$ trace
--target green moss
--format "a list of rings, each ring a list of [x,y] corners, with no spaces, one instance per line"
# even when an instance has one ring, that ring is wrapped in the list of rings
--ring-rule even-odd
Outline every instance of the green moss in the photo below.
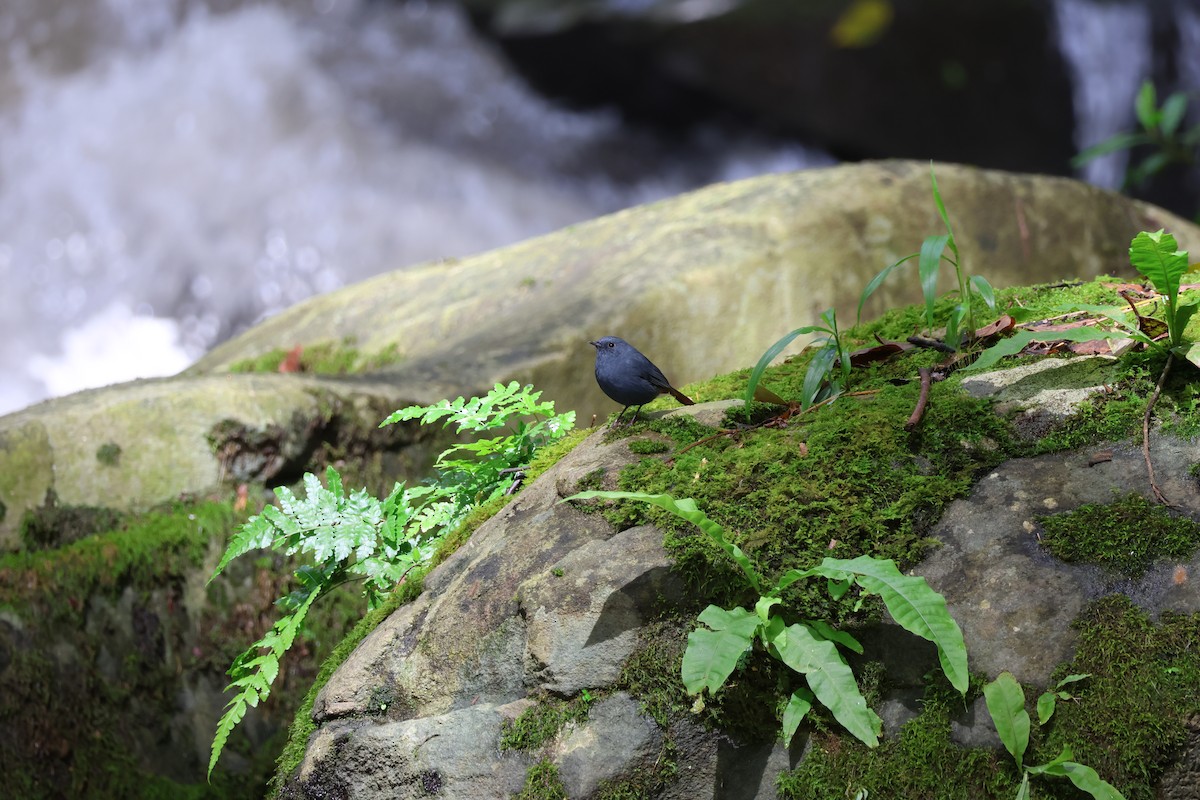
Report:
[[[100,446],[97,450],[96,455],[96,460],[105,466],[114,467],[118,465],[121,452],[120,446],[114,443],[110,442]]]
[[[543,759],[529,769],[526,775],[526,780],[521,792],[514,796],[514,800],[567,800],[568,796],[558,773],[558,768],[548,759]]]
[[[1186,517],[1180,516],[1134,492],[1109,504],[1088,504],[1073,511],[1038,518],[1044,529],[1041,539],[1044,546],[1058,558],[1065,561],[1096,564],[1131,577],[1141,577],[1157,559],[1188,560],[1200,546],[1200,524]]]
[[[1200,709],[1200,614],[1180,615],[1165,611],[1156,625],[1124,595],[1114,595],[1093,603],[1076,624],[1080,635],[1074,660],[1055,671],[1056,679],[1072,673],[1090,673],[1092,677],[1071,687],[1077,702],[1059,703],[1044,745],[1035,756],[1045,761],[1057,754],[1064,743],[1071,745],[1077,760],[1090,766],[1122,792],[1128,800],[1150,800],[1156,796],[1155,785],[1189,738],[1189,727]]]
[[[630,442],[629,447],[634,454],[645,455],[667,452],[670,448],[669,444],[659,439],[645,438],[641,438]]]
[[[676,778],[678,771],[676,748],[670,737],[666,736],[659,754],[652,765],[648,767],[638,767],[629,775],[619,780],[608,780],[601,782],[595,794],[596,800],[643,800],[647,798],[659,796],[662,790]]]
[[[280,372],[290,357],[294,363],[287,363],[287,371],[323,374],[351,374],[375,371],[400,361],[402,357],[396,344],[392,343],[372,353],[363,353],[355,345],[357,340],[348,336],[339,343],[329,342],[319,342],[294,350],[276,349],[257,357],[240,360],[230,365],[229,370],[236,373],[253,372]]]
[[[1019,779],[1006,753],[979,749],[961,749],[949,740],[951,713],[963,707],[963,701],[952,691],[932,689],[926,693],[920,716],[903,725],[898,736],[885,738],[877,748],[869,748],[851,737],[832,732],[814,734],[811,750],[795,770],[782,773],[778,781],[779,797],[785,800],[825,800],[836,797],[853,797],[862,789],[871,797],[882,796],[919,800],[985,800],[991,798],[1009,800],[1016,795]]]
[[[503,722],[499,745],[501,750],[533,750],[541,747],[556,736],[566,724],[586,720],[589,707],[594,697],[580,695],[568,701],[545,695],[538,698],[536,703],[514,720]]]
[[[30,551],[56,548],[77,540],[92,536],[97,533],[113,529],[120,525],[123,518],[120,513],[112,509],[100,507],[61,505],[54,489],[48,489],[42,506],[27,510],[21,521],[19,535],[24,547]]]
[[[24,798],[86,797],[103,798],[258,798],[279,742],[262,734],[271,727],[259,726],[257,736],[238,735],[230,746],[244,758],[244,769],[237,774],[220,771],[211,782],[179,783],[154,773],[141,757],[177,737],[181,698],[195,685],[220,680],[233,655],[248,644],[245,616],[272,613],[269,599],[264,610],[244,602],[238,615],[214,606],[197,615],[188,607],[187,588],[212,548],[229,534],[236,520],[228,503],[186,504],[131,520],[123,530],[100,533],[55,550],[7,555],[0,559],[0,602],[18,619],[38,621],[14,632],[0,625],[0,650],[19,642],[0,678],[0,762],[15,766],[6,773],[6,790]],[[254,714],[273,713],[288,706],[289,691],[285,684]],[[332,605],[309,619],[317,635],[330,625]],[[305,671],[297,656],[290,659],[285,669],[302,682]]]
[[[233,527],[233,515],[229,504],[209,503],[190,505],[180,504],[170,511],[151,513],[129,523],[125,529],[88,537],[55,550],[11,554],[0,557],[0,602],[23,605],[34,604],[57,620],[67,617],[80,618],[81,608],[77,599],[102,591],[117,592],[127,585],[151,586],[170,576],[178,577],[200,564],[211,541],[220,539]]]

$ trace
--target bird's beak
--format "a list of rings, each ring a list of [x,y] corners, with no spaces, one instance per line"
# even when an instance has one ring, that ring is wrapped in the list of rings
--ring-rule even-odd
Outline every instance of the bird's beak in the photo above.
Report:
[[[588,344],[598,349],[599,345],[596,341],[589,341]]]

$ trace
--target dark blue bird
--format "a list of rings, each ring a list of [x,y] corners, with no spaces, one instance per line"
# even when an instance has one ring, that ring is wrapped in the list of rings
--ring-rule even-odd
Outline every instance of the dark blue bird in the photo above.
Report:
[[[635,422],[642,405],[665,393],[669,393],[682,404],[693,405],[694,401],[673,387],[658,367],[634,347],[618,337],[608,336],[588,343],[596,348],[595,375],[600,387],[607,396],[624,406],[614,423],[618,424],[625,411],[632,406],[637,408],[629,424]]]

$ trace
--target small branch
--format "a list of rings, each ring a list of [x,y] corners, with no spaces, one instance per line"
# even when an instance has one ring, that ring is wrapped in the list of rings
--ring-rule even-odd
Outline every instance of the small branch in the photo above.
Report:
[[[925,411],[928,401],[929,394],[932,381],[932,369],[925,367],[919,368],[920,382],[920,390],[918,400],[915,409],[905,425],[906,430],[912,431],[921,420]]]
[[[914,335],[907,338],[908,342],[919,347],[934,349],[942,352],[951,353],[956,353],[955,348],[941,341]]]
[[[1150,485],[1155,498],[1163,505],[1171,505],[1165,497],[1157,484],[1149,448],[1149,426],[1153,408],[1156,403],[1173,362],[1174,353],[1168,353],[1167,361],[1147,405],[1143,420],[1143,454],[1147,468]]]

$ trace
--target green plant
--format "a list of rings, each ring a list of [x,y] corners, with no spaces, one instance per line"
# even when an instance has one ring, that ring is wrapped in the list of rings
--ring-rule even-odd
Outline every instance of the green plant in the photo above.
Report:
[[[870,747],[877,745],[882,721],[868,706],[838,645],[861,654],[863,648],[854,637],[822,620],[806,620],[790,624],[771,609],[782,602],[780,595],[792,583],[812,577],[825,577],[829,593],[838,600],[856,583],[865,594],[878,594],[895,621],[905,629],[936,644],[942,668],[953,686],[964,695],[968,687],[966,648],[959,628],[947,611],[944,599],[930,588],[923,578],[902,575],[893,561],[865,556],[849,559],[824,558],[820,564],[807,570],[789,570],[772,586],[768,587],[743,551],[727,537],[723,528],[700,511],[692,499],[631,492],[589,491],[574,495],[566,500],[598,498],[635,500],[654,504],[699,527],[738,564],[748,585],[760,596],[753,611],[709,605],[698,617],[699,626],[690,633],[682,664],[682,680],[688,694],[717,693],[757,643],[771,656],[805,677],[807,687],[792,691],[782,714],[783,740],[788,744],[815,700],[825,706],[843,727]]]
[[[564,435],[574,426],[574,411],[555,415],[552,402],[539,402],[540,393],[514,382],[506,386],[498,384],[486,396],[405,408],[390,415],[380,426],[417,418],[423,425],[444,419],[443,426],[457,425],[457,433],[487,431],[513,424],[511,434],[455,445],[441,453],[435,464],[436,477],[425,485],[411,487],[399,482],[383,502],[361,490],[346,495],[338,471],[328,467],[325,488],[312,473],[304,475],[305,497],[301,500],[285,487],[275,489],[280,507],[269,506],[242,526],[231,540],[210,581],[235,558],[256,549],[272,548],[313,559],[294,571],[299,587],[278,601],[285,613],[269,631],[235,659],[228,671],[237,694],[229,701],[214,736],[208,771],[210,775],[230,734],[249,709],[267,697],[279,670],[280,660],[301,630],[312,602],[333,588],[350,580],[362,580],[369,609],[379,606],[388,591],[418,566],[428,563],[442,541],[476,507],[501,496],[513,486],[521,469],[538,448]]]
[[[1195,151],[1200,142],[1200,123],[1184,131],[1181,126],[1187,114],[1188,101],[1185,93],[1177,92],[1170,95],[1160,106],[1157,101],[1156,89],[1152,82],[1144,81],[1135,101],[1135,113],[1142,130],[1118,134],[1080,152],[1071,163],[1077,168],[1098,157],[1120,150],[1129,150],[1141,146],[1148,146],[1152,151],[1139,162],[1127,169],[1124,182],[1126,187],[1141,183],[1173,164],[1193,166],[1196,159]]]
[[[1032,341],[1068,340],[1075,341],[1132,338],[1150,347],[1180,356],[1200,367],[1200,346],[1185,339],[1185,327],[1198,306],[1196,301],[1180,303],[1179,292],[1182,278],[1189,270],[1189,255],[1187,251],[1180,251],[1174,236],[1160,229],[1156,232],[1139,232],[1131,241],[1129,252],[1131,264],[1146,278],[1163,297],[1167,339],[1165,345],[1143,330],[1147,318],[1136,315],[1122,307],[1075,304],[1059,307],[1060,312],[1086,312],[1104,317],[1116,325],[1116,330],[1107,330],[1092,326],[1050,331],[1024,330],[999,342],[983,352],[975,362],[965,369],[976,371],[990,367],[1003,357],[1019,353]]]
[[[1024,691],[1011,673],[1003,672],[992,682],[985,685],[983,689],[986,705],[1002,742],[1022,772],[1022,780],[1016,796],[1017,800],[1029,800],[1029,777],[1041,775],[1067,777],[1075,786],[1098,800],[1124,800],[1123,795],[1112,786],[1100,778],[1092,768],[1076,762],[1070,747],[1064,746],[1059,756],[1041,766],[1024,766],[1023,758],[1029,743],[1031,721],[1025,706]],[[1055,692],[1047,692],[1038,699],[1039,724],[1045,724],[1053,713]],[[1057,689],[1068,683],[1088,676],[1072,675],[1060,682]]]
[[[835,397],[843,391],[849,378],[851,366],[848,348],[843,343],[837,322],[835,309],[829,308],[821,316],[823,324],[805,326],[792,331],[773,344],[761,357],[752,371],[745,394],[745,401],[748,405],[754,398],[762,376],[769,364],[798,336],[811,333],[825,334],[814,340],[814,344],[820,345],[810,362],[803,384],[801,396],[801,407],[807,409],[816,402]],[[840,378],[834,378],[835,364],[840,366]]]
[[[956,349],[972,338],[977,327],[972,306],[972,294],[977,295],[990,309],[995,310],[995,295],[990,283],[980,275],[969,276],[964,272],[961,255],[937,184],[935,172],[931,163],[931,183],[935,203],[947,233],[928,237],[924,241],[919,252],[908,255],[885,268],[872,279],[863,290],[858,306],[858,318],[860,321],[863,305],[893,271],[915,258],[918,260],[918,272],[924,300],[926,331],[932,336],[936,325],[935,310],[937,299],[937,285],[943,259],[954,267],[957,285],[956,293],[958,301],[946,317],[944,343]],[[948,248],[951,255],[945,255]]]

